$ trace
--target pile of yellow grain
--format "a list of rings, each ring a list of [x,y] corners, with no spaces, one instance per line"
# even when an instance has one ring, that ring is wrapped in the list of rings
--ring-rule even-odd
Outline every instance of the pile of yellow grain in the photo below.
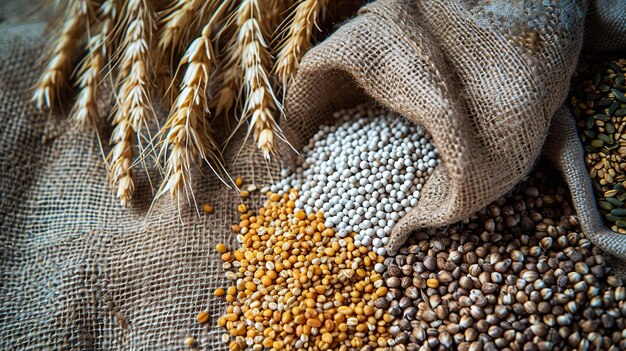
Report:
[[[268,193],[268,201],[256,213],[243,206],[238,206],[241,222],[232,228],[238,233],[238,241],[242,246],[231,252],[223,245],[217,245],[222,257],[234,271],[227,272],[227,276],[234,284],[226,289],[216,289],[215,296],[223,296],[230,303],[225,314],[218,319],[218,325],[227,329],[230,334],[230,349],[234,351],[248,347],[257,350],[267,348],[292,350],[343,350],[359,348],[368,345],[374,348],[388,346],[388,328],[392,318],[387,312],[374,307],[374,301],[387,293],[381,275],[374,270],[374,264],[383,262],[383,257],[369,251],[364,247],[355,247],[352,236],[340,239],[333,230],[324,226],[324,215],[320,212],[307,216],[303,211],[293,211],[298,193],[293,189],[285,194]]]

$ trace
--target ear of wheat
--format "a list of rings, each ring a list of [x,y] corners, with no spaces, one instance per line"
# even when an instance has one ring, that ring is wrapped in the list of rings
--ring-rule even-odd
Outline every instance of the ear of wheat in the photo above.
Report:
[[[39,79],[35,85],[35,89],[32,98],[38,108],[42,110],[52,108],[56,98],[60,91],[68,86],[68,78],[71,72],[73,62],[72,58],[79,49],[81,45],[81,39],[88,26],[90,16],[92,16],[92,2],[89,0],[75,0],[70,2],[69,6],[60,37],[56,41],[54,45],[47,65]]]
[[[200,0],[174,0],[169,2],[165,10],[161,12],[157,22],[158,32],[158,39],[156,51],[155,64],[156,80],[158,83],[158,90],[163,102],[169,107],[172,97],[176,96],[178,92],[176,84],[172,81],[173,77],[173,68],[181,50],[188,42],[189,35],[194,31],[189,28],[206,1]]]
[[[225,115],[233,110],[238,99],[242,78],[242,71],[240,62],[240,49],[233,43],[230,50],[226,53],[226,57],[221,66],[217,80],[220,87],[216,95],[212,100],[211,104],[215,109],[215,113],[218,115]]]
[[[159,32],[158,37],[158,52],[162,54],[167,53],[174,55],[185,42],[184,38],[189,34],[188,28],[193,21],[195,16],[205,1],[201,0],[174,0],[161,15],[158,21]]]
[[[131,125],[129,120],[122,115],[117,115],[113,121],[116,126],[113,133],[111,140],[114,145],[108,157],[109,167],[109,175],[111,184],[115,191],[116,197],[119,198],[122,205],[127,206],[135,190],[134,181],[134,176],[131,167],[134,156],[135,139],[136,135]]]
[[[240,61],[246,97],[246,101],[243,108],[241,122],[249,119],[249,133],[253,134],[255,142],[267,160],[274,151],[274,144],[275,134],[281,132],[273,116],[280,108],[273,91],[268,75],[268,67],[271,67],[269,51],[262,27],[263,20],[259,6],[259,0],[243,0],[238,8],[237,19],[238,33],[236,45],[241,48]]]
[[[176,99],[171,111],[170,116],[162,131],[164,137],[160,151],[166,155],[165,172],[163,183],[157,197],[167,192],[174,198],[179,199],[181,189],[185,188],[187,194],[193,196],[191,189],[191,170],[199,159],[205,160],[212,169],[212,163],[220,163],[219,151],[218,146],[213,140],[211,127],[206,117],[209,111],[207,102],[208,86],[211,73],[216,64],[215,55],[211,41],[213,27],[228,6],[228,1],[224,1],[219,7],[202,30],[202,34],[192,42],[180,62],[180,66],[187,65],[182,81],[179,94]]]
[[[210,108],[214,111],[216,115],[222,117],[230,128],[229,114],[238,107],[237,102],[241,94],[242,73],[240,61],[241,53],[241,49],[237,44],[237,37],[238,29],[235,14],[233,11],[220,29],[219,35],[227,38],[223,44],[228,49],[222,51],[218,66],[214,83],[217,87],[216,92],[210,101]]]
[[[71,115],[80,127],[93,126],[98,118],[97,103],[97,94],[98,86],[102,79],[107,58],[108,58],[108,48],[112,41],[112,37],[116,18],[118,5],[116,0],[106,0],[100,5],[98,18],[101,20],[97,31],[93,37],[89,40],[87,47],[89,54],[82,63],[79,69],[79,78],[78,85],[80,90],[76,99]]]
[[[147,0],[128,0],[124,10],[125,29],[121,46],[119,86],[117,97],[117,103],[114,113],[113,122],[116,127],[112,137],[112,142],[115,146],[109,155],[110,171],[110,180],[122,205],[126,205],[134,193],[133,174],[130,168],[133,160],[135,143],[135,138],[141,138],[142,129],[147,129],[148,120],[154,117],[149,93],[152,76],[152,67],[149,52],[152,33],[154,29],[152,10]]]
[[[288,82],[298,67],[299,62],[306,51],[311,47],[314,32],[323,11],[328,4],[328,0],[302,0],[297,6],[287,30],[287,34],[279,53],[275,67],[275,71],[281,82],[281,85],[286,89]]]

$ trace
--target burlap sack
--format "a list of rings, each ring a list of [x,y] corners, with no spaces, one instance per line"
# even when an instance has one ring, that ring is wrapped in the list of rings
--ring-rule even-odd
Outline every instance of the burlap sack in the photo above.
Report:
[[[308,53],[301,65],[294,84],[287,94],[288,130],[298,136],[290,139],[299,147],[334,110],[368,98],[416,123],[423,124],[432,135],[443,163],[427,182],[417,206],[395,226],[389,246],[392,251],[403,243],[410,232],[418,228],[444,226],[466,217],[507,192],[528,173],[539,155],[552,117],[567,95],[569,84],[581,47],[587,2],[583,1],[439,1],[379,0],[362,9],[358,18],[344,25],[333,35]]]
[[[164,199],[146,216],[152,195],[147,176],[137,171],[137,195],[130,210],[123,210],[108,188],[105,168],[95,135],[76,130],[62,110],[50,116],[35,111],[30,101],[30,89],[40,70],[37,62],[46,42],[43,19],[14,22],[0,4],[0,349],[181,349],[185,336],[195,336],[201,349],[226,350],[213,317],[209,327],[200,327],[195,321],[196,312],[207,308],[214,317],[224,312],[225,303],[210,294],[217,286],[227,286],[215,246],[218,242],[236,246],[228,227],[238,219],[234,208],[240,199],[209,174],[195,178],[196,201],[214,204],[216,213],[198,216],[189,205],[178,212],[177,206]],[[488,6],[478,1],[444,2],[376,1],[306,57],[300,75],[289,94],[287,126],[290,141],[296,146],[332,111],[370,98],[430,128],[445,163],[432,178],[419,209],[397,229],[404,234],[412,227],[444,224],[458,218],[507,191],[530,169],[543,143],[552,114],[563,99],[579,49],[586,4],[556,1],[549,7],[528,4],[504,6],[497,1]],[[267,164],[249,143],[235,163],[236,142],[224,156],[232,176],[243,175],[250,183],[265,184],[276,179],[279,164]],[[253,207],[260,205],[258,196],[246,202]],[[25,1],[18,1],[17,8],[30,6]]]

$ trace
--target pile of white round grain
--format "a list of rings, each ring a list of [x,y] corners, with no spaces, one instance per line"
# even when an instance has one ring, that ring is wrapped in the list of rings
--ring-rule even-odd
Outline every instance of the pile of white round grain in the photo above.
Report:
[[[423,128],[389,111],[367,105],[360,105],[354,108],[334,113],[336,124],[322,126],[303,149],[294,172],[283,171],[283,180],[269,188],[274,192],[287,191],[292,187],[299,190],[300,196],[296,203],[296,207],[304,210],[307,214],[320,210],[326,215],[326,227],[334,228],[342,238],[350,232],[356,232],[355,245],[371,247],[379,255],[387,254],[384,247],[388,242],[388,236],[394,226],[418,201],[423,184],[439,162],[436,147],[432,144],[430,135]]]

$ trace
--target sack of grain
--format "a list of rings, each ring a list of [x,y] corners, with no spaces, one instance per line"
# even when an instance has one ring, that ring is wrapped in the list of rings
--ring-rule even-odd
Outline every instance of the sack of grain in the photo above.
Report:
[[[306,55],[287,97],[288,120],[287,133],[296,148],[335,110],[369,99],[429,129],[439,151],[442,164],[427,182],[418,204],[394,229],[389,246],[393,250],[403,243],[410,232],[418,228],[444,226],[464,218],[507,192],[529,172],[539,156],[554,115],[564,101],[583,41],[588,2],[564,1],[555,2],[465,1],[448,2],[430,1],[379,0],[362,9],[359,15]],[[598,1],[592,3],[589,22],[594,28],[586,33],[590,48],[600,51],[623,47],[625,31],[623,20],[626,10],[623,5]]]

